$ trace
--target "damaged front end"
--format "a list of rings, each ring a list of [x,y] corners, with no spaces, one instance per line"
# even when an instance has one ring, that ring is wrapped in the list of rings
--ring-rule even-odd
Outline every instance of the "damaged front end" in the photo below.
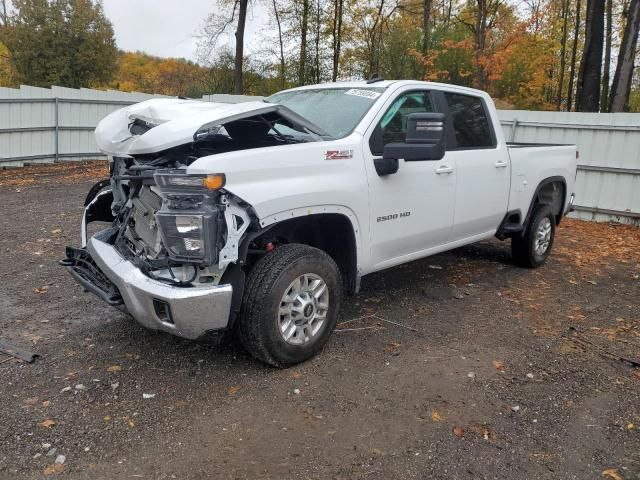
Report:
[[[113,112],[102,120],[96,129],[96,140],[99,148],[110,157],[110,178],[95,185],[87,195],[82,223],[82,248],[68,247],[62,264],[81,285],[108,303],[127,312],[148,328],[162,330],[191,339],[229,327],[240,304],[244,280],[239,251],[243,237],[251,225],[259,225],[252,208],[225,188],[226,177],[222,172],[205,175],[187,174],[188,167],[200,158],[236,151],[318,141],[329,137],[324,131],[285,107],[262,102],[228,105],[170,99],[154,99]],[[110,226],[90,237],[87,230],[92,222],[106,222]]]
[[[228,326],[233,296],[233,282],[225,282],[225,272],[230,263],[237,261],[239,240],[251,223],[249,208],[224,190],[225,175],[187,175],[185,164],[170,155],[148,161],[131,158],[114,158],[111,162],[111,180],[97,183],[86,198],[82,224],[83,248],[67,247],[66,258],[61,263],[82,286],[109,304],[129,313],[147,328],[166,331],[185,338],[196,339],[209,332],[224,329]],[[110,226],[88,238],[87,229],[92,222],[108,222]]]

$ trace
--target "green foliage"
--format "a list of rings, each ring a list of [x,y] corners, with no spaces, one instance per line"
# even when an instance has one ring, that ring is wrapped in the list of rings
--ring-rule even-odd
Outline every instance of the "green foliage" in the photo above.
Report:
[[[1,39],[8,49],[15,73],[16,81],[30,85],[46,87],[56,85],[76,88],[95,86],[109,81],[115,71],[117,52],[111,23],[106,18],[100,3],[95,4],[90,0],[14,0],[13,5],[16,13],[1,31]]]

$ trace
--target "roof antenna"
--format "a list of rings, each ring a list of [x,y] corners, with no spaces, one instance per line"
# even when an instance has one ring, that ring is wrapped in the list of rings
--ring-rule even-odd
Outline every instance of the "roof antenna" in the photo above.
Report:
[[[379,82],[384,81],[384,78],[379,76],[377,73],[373,73],[367,81],[366,83],[369,84],[371,84]]]

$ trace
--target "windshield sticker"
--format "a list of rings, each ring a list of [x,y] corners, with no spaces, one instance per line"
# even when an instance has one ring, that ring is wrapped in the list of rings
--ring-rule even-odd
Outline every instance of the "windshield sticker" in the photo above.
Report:
[[[325,152],[325,160],[332,160],[351,159],[353,156],[353,150],[330,150]]]
[[[350,89],[345,92],[346,95],[352,95],[371,99],[375,99],[379,97],[381,93],[377,92],[368,90],[356,89]]]

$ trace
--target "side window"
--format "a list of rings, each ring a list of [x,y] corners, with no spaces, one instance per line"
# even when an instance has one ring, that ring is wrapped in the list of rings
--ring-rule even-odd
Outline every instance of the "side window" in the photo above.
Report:
[[[445,92],[444,95],[450,112],[456,139],[457,148],[472,148],[491,147],[495,146],[494,139],[490,125],[489,119],[481,98],[465,95]]]
[[[404,143],[408,116],[413,113],[423,113],[434,112],[429,92],[408,92],[398,97],[386,113],[380,122],[379,126],[382,132],[383,145],[390,143]]]

